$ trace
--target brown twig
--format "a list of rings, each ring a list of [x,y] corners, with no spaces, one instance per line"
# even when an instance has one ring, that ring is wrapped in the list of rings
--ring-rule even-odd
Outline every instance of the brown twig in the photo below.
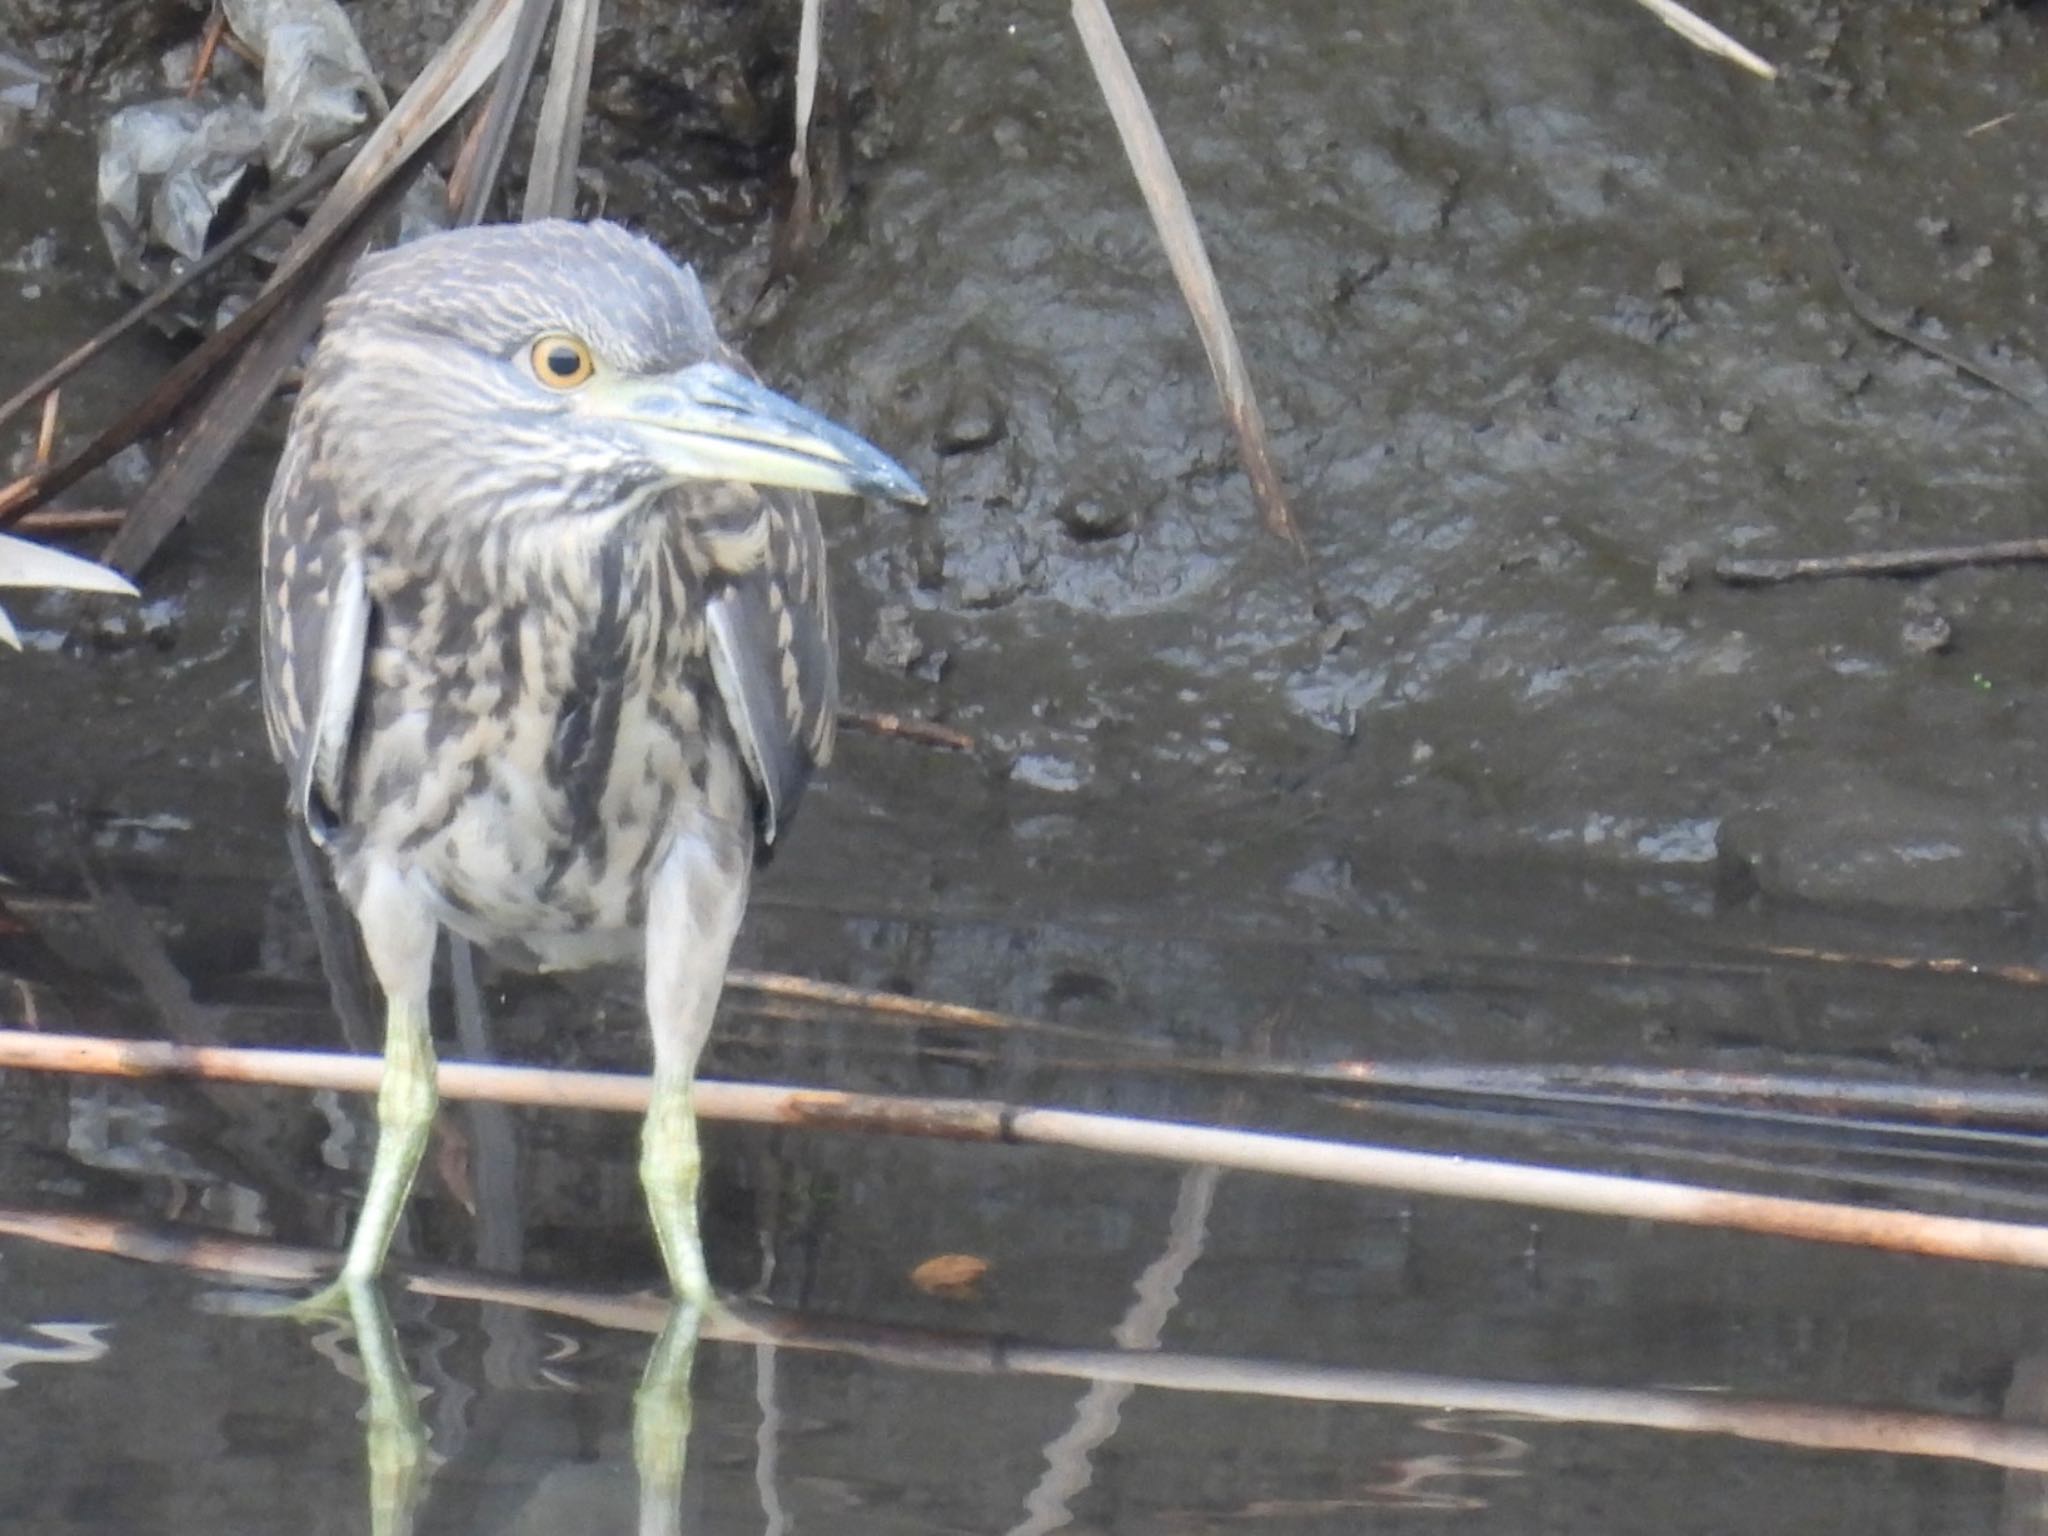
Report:
[[[2029,538],[1974,545],[1899,549],[1843,555],[1778,558],[1721,557],[1712,567],[1716,579],[1731,586],[1758,586],[1850,576],[1895,578],[1924,576],[1958,568],[2026,563],[2048,560],[2048,538]]]
[[[1777,960],[1794,960],[1826,965],[1872,968],[1891,972],[1994,980],[2014,985],[2035,987],[2048,986],[2048,969],[2015,963],[1987,963],[1954,956],[1914,957],[1825,950],[1798,946],[1764,945],[1759,952]]]
[[[128,515],[120,508],[46,510],[29,514],[19,519],[15,526],[22,533],[62,536],[118,529]]]
[[[202,89],[227,30],[225,10],[219,0],[214,0],[195,61],[184,94],[187,101],[196,98]]]
[[[333,1256],[321,1250],[208,1232],[162,1223],[148,1223],[94,1214],[0,1207],[0,1235],[81,1251],[235,1277],[240,1280],[300,1284],[315,1281],[334,1266]]]
[[[1575,1110],[1737,1109],[1800,1124],[1839,1126],[1845,1117],[1883,1116],[1859,1128],[1891,1133],[1948,1132],[1977,1128],[1994,1131],[2048,1131],[2048,1092],[1971,1080],[1897,1082],[1782,1073],[1751,1073],[1698,1068],[1445,1062],[1359,1059],[1312,1062],[1268,1062],[1245,1056],[1198,1060],[1097,1059],[1081,1062],[1046,1059],[1039,1064],[1047,1071],[1085,1070],[1109,1074],[1170,1072],[1173,1076],[1276,1083],[1359,1094],[1411,1097],[1427,1102],[1491,1100]]]
[[[887,1015],[927,1024],[978,1029],[1069,1033],[1058,1026],[1036,1020],[977,1008],[778,973],[733,968],[726,976],[728,988],[871,1014]]]
[[[475,133],[473,156],[466,166],[466,178],[454,210],[454,222],[465,227],[480,222],[497,181],[510,140],[514,119],[528,89],[555,0],[516,0],[520,7],[512,28],[508,46]]]
[[[446,180],[446,204],[449,213],[452,217],[468,198],[483,144],[488,115],[481,111],[471,114],[461,133]]]
[[[59,419],[61,391],[53,388],[44,398],[33,460],[34,471],[39,474],[46,470],[53,456]]]
[[[600,8],[599,0],[563,0],[550,67],[536,129],[522,211],[523,220],[575,216],[577,173]]]
[[[926,1099],[706,1080],[696,1085],[696,1110],[708,1120],[989,1143],[1028,1144],[1435,1196],[1748,1232],[1935,1257],[2048,1268],[2048,1227],[1755,1194],[1681,1183],[1258,1132],[964,1099]],[[140,1078],[194,1077],[368,1093],[378,1089],[384,1065],[376,1058],[303,1052],[217,1048],[0,1030],[0,1066]],[[644,1113],[650,1098],[649,1080],[636,1076],[449,1062],[437,1070],[445,1098]]]
[[[238,319],[182,363],[181,370],[218,342],[236,353],[236,359],[167,449],[155,476],[102,556],[108,564],[131,574],[147,563],[248,428],[319,322],[323,299],[339,287],[379,218],[395,205],[431,142],[498,69],[510,40],[516,0],[476,0],[457,28],[369,137],[292,245],[267,286]],[[198,376],[209,380],[225,355],[211,354]]]
[[[56,387],[98,356],[114,341],[249,245],[279,221],[331,186],[345,171],[358,146],[351,142],[331,151],[309,172],[251,213],[236,231],[211,249],[197,262],[167,281],[50,368],[0,403],[0,425],[5,423],[35,399]]]
[[[977,747],[974,738],[955,729],[929,721],[885,712],[867,712],[844,710],[838,716],[838,726],[863,733],[897,738],[947,750],[972,753]]]
[[[2048,539],[2030,538],[1975,545],[1914,548],[1834,556],[1782,558],[1723,557],[1714,563],[1715,579],[1732,586],[1757,586],[1849,576],[1876,577],[1916,577],[1956,568],[2013,564],[2048,560]],[[1853,277],[1854,267],[1835,232],[1828,233],[1832,270],[1847,306],[1859,321],[1877,333],[1947,365],[2036,412],[2048,411],[2048,405],[2008,372],[1922,334],[1902,316],[1885,310]]]
[[[307,260],[273,282],[228,326],[197,348],[141,403],[66,468],[80,474],[96,452],[109,456],[127,443],[169,424],[201,390],[205,398],[165,447],[155,474],[100,556],[104,564],[133,576],[146,564],[241,437],[317,325],[321,310],[369,241],[371,223],[397,204],[403,184],[395,180],[380,185],[361,206],[358,219],[323,234],[306,252]],[[62,470],[40,489],[45,500],[67,481]]]
[[[1885,311],[1852,277],[1854,267],[1841,246],[1839,236],[1831,231],[1829,236],[1834,273],[1846,302],[1856,317],[1873,330],[1948,365],[2037,412],[2048,408],[2010,374],[1920,333],[1901,316]]]
[[[264,65],[264,58],[253,46],[235,34],[231,28],[223,31],[221,45],[225,47],[253,69],[260,71]]]

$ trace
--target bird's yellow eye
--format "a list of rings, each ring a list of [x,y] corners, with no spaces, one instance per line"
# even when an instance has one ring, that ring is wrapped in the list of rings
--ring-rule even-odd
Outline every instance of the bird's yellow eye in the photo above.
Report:
[[[535,376],[545,385],[558,390],[574,389],[590,379],[596,369],[589,348],[580,338],[564,333],[554,333],[540,337],[532,345],[528,356]]]

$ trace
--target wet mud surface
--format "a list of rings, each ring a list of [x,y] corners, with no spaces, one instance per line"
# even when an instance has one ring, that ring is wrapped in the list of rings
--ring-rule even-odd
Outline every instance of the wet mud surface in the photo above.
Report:
[[[1730,591],[1704,572],[1716,554],[1803,554],[2023,536],[2032,530],[2039,453],[2036,411],[1865,325],[1834,276],[1838,250],[1883,307],[2048,396],[2035,348],[2045,212],[2032,185],[2023,83],[2042,42],[2031,12],[1894,6],[1746,18],[1789,71],[1771,90],[1670,43],[1631,12],[1539,5],[1509,28],[1479,7],[1367,32],[1307,4],[1219,22],[1190,7],[1149,11],[1129,32],[1236,312],[1330,619],[1313,615],[1302,570],[1257,524],[1192,333],[1059,10],[862,15],[844,24],[843,190],[821,244],[757,306],[773,183],[716,209],[645,188],[650,158],[603,150],[641,108],[601,110],[592,184],[614,213],[645,219],[719,281],[762,369],[896,450],[935,494],[927,516],[842,505],[832,519],[852,692],[867,704],[945,717],[987,745],[975,768],[854,750],[832,789],[941,860],[957,817],[920,823],[937,778],[992,822],[1035,829],[1045,866],[1184,882],[1216,863],[1189,826],[1264,850],[1269,869],[1203,880],[1204,895],[1278,903],[1319,849],[1433,850],[1705,873],[1717,861],[1769,897],[1951,910],[2033,905],[2040,881],[2035,569]],[[268,793],[260,750],[222,776],[220,742],[249,742],[247,524],[268,468],[260,444],[153,578],[160,634],[132,670],[32,660],[7,679],[26,704],[86,687],[148,693],[171,717],[123,711],[168,782],[141,792],[158,809]],[[15,266],[47,265],[2,292],[24,369],[84,333],[110,302],[80,195],[89,159],[77,126],[19,130],[6,182]],[[706,67],[691,143],[762,169],[777,141],[747,129],[780,95],[762,71],[735,106]],[[60,647],[66,609],[53,602],[42,644]],[[90,753],[54,765],[72,786]]]
[[[707,1065],[712,1074],[1232,1122],[1955,1212],[2040,1219],[2029,1147],[1839,1163],[1809,1138],[1371,1103],[1285,1069],[1368,1058],[2031,1078],[2041,1039],[2033,973],[1901,971],[1899,957],[2037,964],[2047,726],[2036,566],[1736,591],[1709,574],[1718,554],[1798,555],[2027,536],[2039,522],[2039,411],[1871,328],[1835,276],[1838,250],[1877,304],[2048,402],[2037,91],[2048,35],[2037,7],[1740,4],[1715,17],[1788,70],[1768,89],[1686,48],[1629,5],[1445,5],[1370,15],[1301,3],[1119,9],[1234,310],[1320,589],[1258,523],[1196,341],[1060,6],[860,7],[834,21],[823,236],[767,294],[793,24],[723,11],[660,72],[605,38],[588,193],[701,263],[764,376],[885,445],[934,493],[924,515],[841,504],[828,517],[851,703],[942,719],[977,739],[971,755],[852,735],[759,888],[740,963],[1005,1010],[1058,1027],[999,1035],[818,1017],[735,994]],[[988,1345],[1110,1349],[1146,1267],[1176,1251],[1185,1271],[1156,1342],[1173,1354],[1574,1388],[1667,1389],[2020,1423],[2039,1420],[2040,1279],[2009,1271],[1294,1184],[1031,1151],[717,1127],[708,1150],[713,1275],[805,1326],[938,1328]],[[1293,1530],[1454,1518],[1468,1529],[2018,1531],[2039,1520],[2036,1474],[1977,1460],[1676,1435],[1591,1412],[1560,1424],[1406,1398],[1142,1390],[1106,1405],[1084,1381],[932,1369],[901,1356],[707,1340],[698,1357],[691,1528]],[[255,690],[255,520],[283,424],[270,417],[149,576],[142,604],[8,597],[29,649],[0,659],[0,1006],[13,1024],[228,1043],[334,1046],[337,1031],[291,871]],[[208,1309],[213,1280],[29,1238],[0,1236],[0,1389],[2,1529],[364,1529],[359,1370],[348,1348]],[[282,1091],[120,1086],[0,1075],[5,1205],[310,1246],[339,1242],[368,1157],[359,1110]],[[543,1307],[402,1296],[393,1308],[443,1463],[422,1530],[597,1528],[633,1518],[629,1427],[642,1333]],[[611,1296],[653,1283],[627,1121],[536,1111],[484,1126],[451,1113],[407,1235],[417,1259]],[[104,61],[31,4],[0,11],[0,43],[92,80],[0,135],[0,374],[27,377],[119,311],[88,200],[103,91],[158,92],[148,51]],[[645,1048],[630,977],[491,977],[492,1046],[510,1060],[637,1069]],[[145,335],[65,392],[66,423],[103,419],[179,350]],[[431,6],[400,27],[394,1],[361,7],[372,56],[395,80],[445,28]],[[991,1281],[966,1301],[921,1294],[905,1276],[945,1252],[986,1257]],[[509,1134],[521,1193],[509,1233],[473,1174]]]

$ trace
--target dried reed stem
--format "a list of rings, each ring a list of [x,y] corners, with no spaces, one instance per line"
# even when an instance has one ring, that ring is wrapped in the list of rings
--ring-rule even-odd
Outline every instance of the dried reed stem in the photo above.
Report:
[[[706,1080],[696,1090],[697,1111],[707,1119],[965,1141],[1039,1145],[1534,1208],[1736,1230],[1921,1255],[2048,1268],[2048,1228],[1752,1194],[1687,1184],[1256,1132],[960,1099],[921,1099]],[[181,1076],[371,1093],[382,1079],[382,1062],[374,1058],[287,1051],[188,1047],[165,1043],[0,1031],[0,1065],[139,1078]],[[644,1113],[649,1083],[639,1076],[450,1062],[439,1067],[439,1086],[445,1098]]]
[[[1073,0],[1072,16],[1180,288],[1192,314],[1265,525],[1307,557],[1269,449],[1265,426],[1227,309],[1181,181],[1104,0]]]

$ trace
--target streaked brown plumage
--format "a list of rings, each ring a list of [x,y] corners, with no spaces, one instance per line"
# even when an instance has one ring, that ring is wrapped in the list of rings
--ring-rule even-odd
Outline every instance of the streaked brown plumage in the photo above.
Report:
[[[553,222],[452,232],[367,259],[331,311],[302,392],[264,519],[264,700],[272,744],[291,777],[293,807],[331,855],[390,1008],[378,1162],[344,1275],[357,1280],[379,1268],[433,1110],[425,993],[439,927],[540,966],[579,966],[644,949],[658,1081],[642,1170],[673,1283],[700,1300],[705,1283],[695,1232],[695,1133],[687,1096],[755,859],[786,827],[813,769],[830,757],[838,687],[823,545],[810,488],[917,499],[909,477],[864,442],[759,387],[717,337],[694,276],[617,226]]]

